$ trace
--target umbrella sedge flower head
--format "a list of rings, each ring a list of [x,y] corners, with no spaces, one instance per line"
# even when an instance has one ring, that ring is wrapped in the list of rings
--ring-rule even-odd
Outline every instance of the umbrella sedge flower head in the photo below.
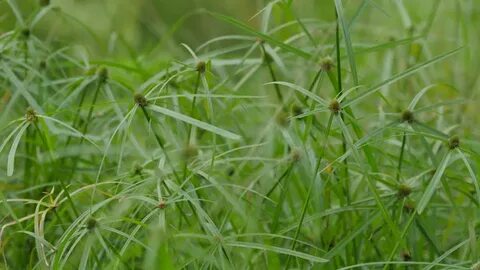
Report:
[[[134,95],[134,100],[135,104],[136,104],[140,107],[146,107],[148,105],[148,101],[143,94],[139,93],[138,93]]]
[[[206,63],[203,61],[199,61],[196,66],[196,71],[203,74],[204,72],[205,74],[206,68]]]
[[[25,117],[26,121],[32,123],[36,122],[38,118],[36,111],[32,108],[30,107],[26,109]]]
[[[104,68],[106,67],[102,67],[97,71],[97,75],[100,83],[105,83],[108,79],[108,69]]]
[[[415,120],[413,112],[410,111],[410,110],[406,110],[402,112],[401,117],[402,121],[404,122],[411,123]]]
[[[341,104],[335,99],[331,101],[329,105],[329,109],[332,113],[337,114],[341,111]]]
[[[325,58],[321,60],[320,65],[320,66],[323,71],[328,72],[332,70],[334,66],[333,60],[329,57],[325,57]]]
[[[448,146],[450,150],[452,150],[458,148],[460,145],[460,140],[458,136],[453,136],[449,139],[448,144]]]

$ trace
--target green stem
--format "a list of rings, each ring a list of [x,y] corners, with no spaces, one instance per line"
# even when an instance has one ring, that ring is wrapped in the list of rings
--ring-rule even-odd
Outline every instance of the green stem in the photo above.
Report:
[[[299,223],[297,227],[292,245],[290,249],[294,251],[297,243],[297,241],[305,216],[306,212],[311,196],[311,194],[315,180],[317,176],[321,163],[323,157],[326,149],[327,143],[325,142],[323,149],[319,156],[317,161],[312,179],[311,179],[306,199],[303,206]],[[325,141],[328,141],[330,130],[333,120],[333,112],[330,116],[325,136]],[[285,268],[283,269],[288,269],[291,257],[292,256],[288,256],[285,264]]]
[[[277,81],[277,77],[276,76],[272,65],[270,59],[266,59],[268,58],[270,57],[267,53],[263,44],[261,44],[261,47],[263,52],[265,56],[266,60],[265,61],[269,70],[269,72],[271,76],[272,81]],[[281,93],[280,88],[278,84],[273,84],[276,92],[277,97],[282,104],[283,106],[283,97]]]
[[[403,133],[401,149],[399,158],[398,163],[397,170],[397,174],[396,179],[398,183],[400,180],[402,165],[403,161],[404,151],[406,143],[406,134],[405,132]]]

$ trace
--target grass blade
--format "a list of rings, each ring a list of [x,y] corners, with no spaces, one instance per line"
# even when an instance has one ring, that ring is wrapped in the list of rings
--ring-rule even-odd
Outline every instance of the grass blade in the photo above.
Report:
[[[346,22],[345,23],[344,12],[342,2],[341,0],[335,0],[335,6],[337,15],[341,25],[346,47],[347,54],[353,79],[354,86],[358,86],[359,84],[357,72],[354,52],[352,44],[350,37],[349,28]]]
[[[432,197],[437,186],[440,181],[447,166],[451,156],[451,152],[448,152],[444,157],[440,163],[435,173],[425,191],[421,199],[418,204],[417,209],[418,214],[421,214],[425,209]]]
[[[348,101],[343,104],[344,107],[351,106],[359,102],[365,98],[373,94],[385,86],[393,83],[411,75],[416,73],[418,71],[430,66],[447,58],[461,51],[464,48],[462,47],[455,49],[446,53],[442,54],[420,64],[412,67],[400,73],[395,75],[388,79],[368,89],[364,92],[355,97]]]
[[[275,39],[268,35],[262,33],[239,21],[229,16],[226,16],[218,13],[212,12],[207,12],[211,15],[216,18],[224,21],[246,32],[256,36],[284,50],[295,54],[301,57],[309,60],[312,56],[311,54],[300,49],[291,46]]]
[[[217,127],[201,121],[196,119],[162,107],[154,105],[150,105],[147,107],[153,111],[172,117],[176,119],[187,123],[197,127],[211,132],[229,139],[238,140],[242,137],[238,135],[226,130]]]
[[[11,148],[8,155],[7,162],[7,176],[11,176],[13,175],[14,167],[14,162],[16,150],[18,146],[20,140],[23,134],[26,130],[28,128],[29,124],[25,124],[18,132],[13,140]]]
[[[324,258],[316,256],[311,255],[306,253],[300,252],[285,248],[267,245],[257,243],[243,242],[233,241],[235,242],[229,242],[225,243],[226,246],[246,248],[267,251],[292,256],[303,259],[313,262],[319,263],[323,263],[328,262],[328,260]]]

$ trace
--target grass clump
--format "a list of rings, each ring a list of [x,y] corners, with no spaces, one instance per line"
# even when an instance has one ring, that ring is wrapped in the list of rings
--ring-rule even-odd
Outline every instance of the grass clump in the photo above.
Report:
[[[479,42],[477,38],[480,9],[470,1],[230,1],[151,1],[104,0],[78,5],[74,1],[8,0],[0,3],[0,269],[429,269],[478,269],[480,229],[480,184],[478,173],[480,162],[478,98]]]

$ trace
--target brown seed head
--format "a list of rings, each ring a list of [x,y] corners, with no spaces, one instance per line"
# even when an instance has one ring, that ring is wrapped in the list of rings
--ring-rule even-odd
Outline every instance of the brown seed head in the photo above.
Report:
[[[292,115],[295,116],[301,115],[303,112],[303,108],[300,106],[296,104],[295,103],[292,107],[291,112],[292,110]]]
[[[405,184],[400,184],[398,187],[398,189],[397,194],[399,198],[403,198],[408,197],[411,193],[412,192],[412,188],[409,186]]]
[[[26,111],[25,116],[26,121],[33,123],[37,121],[38,117],[35,110],[33,108],[29,107]]]
[[[21,30],[21,33],[22,37],[26,39],[29,38],[29,37],[31,33],[29,28],[25,28]]]
[[[332,113],[337,114],[341,111],[341,107],[340,103],[336,100],[332,100],[330,103],[329,108]]]
[[[413,112],[409,111],[410,110],[406,110],[402,112],[401,118],[403,122],[412,123],[415,119],[414,120],[414,116]]]
[[[143,94],[139,93],[138,93],[134,95],[134,100],[136,104],[140,107],[146,107],[148,105],[148,101]]]
[[[333,60],[329,57],[325,57],[327,58],[322,59],[320,63],[321,69],[326,72],[328,72],[332,70],[334,66]]]
[[[404,203],[403,210],[408,213],[411,213],[415,211],[415,206],[413,202],[412,201],[408,201]]]
[[[199,61],[196,66],[196,71],[200,73],[205,73],[206,69],[206,63],[203,61]]]
[[[159,203],[157,207],[160,209],[165,209],[167,207],[167,203],[162,199]]]
[[[275,120],[276,120],[277,124],[283,127],[287,127],[289,123],[288,114],[288,113],[283,110],[281,110],[281,111],[277,113]]]
[[[182,150],[182,155],[184,159],[189,160],[195,157],[198,153],[198,148],[195,146],[197,145],[189,144]]]
[[[449,139],[448,143],[449,149],[453,150],[454,149],[459,147],[460,145],[460,140],[458,136],[453,136]]]
[[[105,83],[108,79],[108,69],[104,68],[106,67],[101,67],[97,72],[97,74],[98,78],[101,83]]]
[[[49,5],[50,4],[50,0],[39,0],[39,2],[40,6],[45,7]]]
[[[88,219],[87,224],[87,228],[90,232],[91,231],[97,226],[97,222],[94,218],[90,218],[91,219]]]
[[[411,261],[412,258],[410,252],[408,251],[403,251],[401,255],[401,256],[404,262],[405,261]]]
[[[289,157],[290,161],[296,163],[294,162],[298,162],[301,159],[302,155],[301,150],[297,148],[293,148],[290,152]]]
[[[132,175],[134,176],[138,175],[142,175],[143,171],[143,167],[142,166],[138,164],[134,164],[132,171]]]

